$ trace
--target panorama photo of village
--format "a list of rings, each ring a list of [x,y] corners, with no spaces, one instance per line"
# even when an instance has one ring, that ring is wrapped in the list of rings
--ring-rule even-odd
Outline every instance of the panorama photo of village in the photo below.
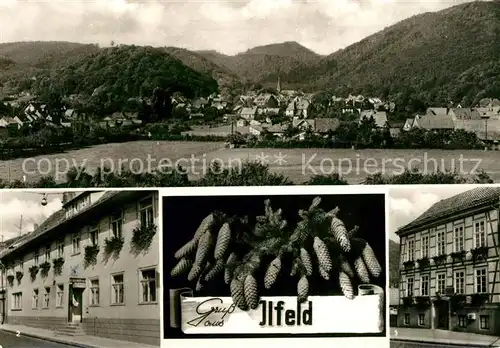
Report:
[[[500,181],[497,146],[500,138],[500,53],[498,49],[500,4],[494,1],[442,5],[438,11],[413,10],[412,15],[343,48],[320,54],[294,41],[252,46],[232,56],[215,50],[188,49],[164,45],[136,45],[110,40],[105,44],[78,43],[59,40],[0,42],[0,187],[109,187],[325,184],[488,183]],[[221,47],[222,43],[214,37],[212,42],[204,42],[202,46]],[[298,4],[304,8],[320,5]],[[60,37],[67,38],[69,34],[61,32]],[[269,36],[267,42],[278,42]]]

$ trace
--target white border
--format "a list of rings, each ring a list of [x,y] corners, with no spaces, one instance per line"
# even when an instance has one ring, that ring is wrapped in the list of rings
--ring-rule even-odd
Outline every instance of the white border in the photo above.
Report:
[[[359,337],[355,335],[351,337],[327,337],[255,338],[226,338],[218,339],[214,338],[204,339],[197,338],[181,339],[163,339],[163,333],[164,325],[162,312],[161,335],[161,348],[191,348],[195,346],[215,346],[219,348],[249,347],[254,348],[258,345],[265,347],[272,346],[292,348],[303,348],[309,345],[313,344],[317,347],[331,348],[333,346],[340,348],[358,348],[363,346],[377,348],[389,348],[389,303],[388,294],[389,274],[388,249],[389,213],[388,209],[389,205],[389,185],[334,185],[316,186],[294,185],[292,186],[248,186],[226,187],[198,187],[176,188],[159,188],[160,198],[163,204],[163,197],[194,196],[242,196],[263,195],[267,196],[280,195],[310,195],[383,194],[385,199],[385,223],[386,253],[385,257],[386,279],[386,304],[386,337]],[[351,313],[336,313],[333,315],[348,315]]]

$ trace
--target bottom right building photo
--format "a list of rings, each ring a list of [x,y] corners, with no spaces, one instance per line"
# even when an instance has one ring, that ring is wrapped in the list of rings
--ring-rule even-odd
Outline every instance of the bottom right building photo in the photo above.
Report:
[[[389,262],[391,347],[421,347],[426,344],[433,347],[448,347],[460,345],[471,347],[500,347],[500,291],[499,238],[500,186],[433,185],[421,186],[391,187],[389,194]]]

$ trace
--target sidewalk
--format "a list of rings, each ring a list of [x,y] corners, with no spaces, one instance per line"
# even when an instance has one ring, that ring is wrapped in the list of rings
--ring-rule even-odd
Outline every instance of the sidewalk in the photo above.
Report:
[[[49,330],[17,325],[3,324],[5,325],[0,325],[0,330],[2,330],[14,333],[20,332],[20,335],[31,337],[82,348],[118,348],[116,347],[125,348],[159,348],[159,346],[149,345],[139,343],[123,341],[88,335],[82,336],[72,336],[56,335],[53,331]]]
[[[496,347],[500,347],[500,337],[461,332],[457,332],[446,330],[436,330],[412,328],[390,328],[390,335],[391,339],[421,342],[438,343],[445,343],[457,345],[474,346]]]

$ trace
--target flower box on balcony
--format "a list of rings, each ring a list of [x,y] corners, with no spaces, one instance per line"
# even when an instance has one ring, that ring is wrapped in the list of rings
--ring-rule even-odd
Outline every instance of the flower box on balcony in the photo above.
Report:
[[[424,257],[418,260],[417,261],[420,269],[423,269],[429,266],[430,263],[428,258],[426,257]]]
[[[476,293],[471,296],[471,305],[473,306],[477,306],[479,307],[486,303],[489,299],[489,295],[484,293]]]
[[[474,262],[481,261],[485,260],[488,256],[488,248],[486,247],[479,247],[471,250],[472,258]]]
[[[429,307],[431,303],[430,301],[430,297],[426,296],[419,296],[414,299],[416,299],[416,303],[417,307],[423,309],[423,308],[427,308]]]
[[[413,268],[415,263],[413,260],[411,260],[403,262],[403,265],[405,269]]]
[[[402,299],[403,305],[404,307],[408,307],[414,304],[414,298],[411,296],[406,296],[408,297],[403,297]]]
[[[454,252],[450,254],[454,261],[463,261],[465,260],[465,256],[466,254],[465,250],[461,250],[461,251]]]
[[[446,263],[447,255],[443,254],[443,255],[434,256],[433,259],[436,265],[441,265]]]

